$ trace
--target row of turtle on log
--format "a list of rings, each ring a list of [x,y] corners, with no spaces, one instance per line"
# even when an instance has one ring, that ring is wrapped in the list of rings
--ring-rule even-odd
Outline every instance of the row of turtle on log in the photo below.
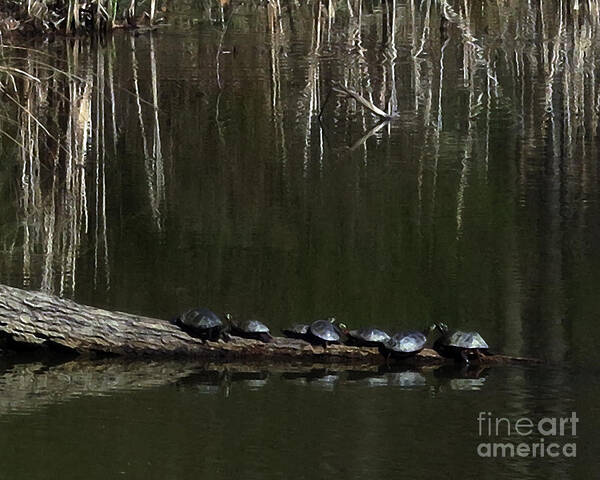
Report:
[[[304,340],[312,344],[326,347],[330,344],[343,344],[361,347],[375,347],[387,358],[407,358],[415,355],[424,348],[431,334],[436,333],[437,337],[432,348],[442,356],[466,363],[490,354],[488,345],[478,332],[451,331],[444,323],[437,323],[423,331],[402,331],[391,335],[382,329],[371,327],[365,327],[352,330],[332,317],[326,320],[317,320],[309,324],[296,324],[281,331],[286,337]],[[258,320],[248,320],[240,321],[234,320],[230,314],[225,314],[225,321],[212,311],[206,308],[194,308],[174,318],[172,322],[190,335],[206,341],[227,340],[232,336],[253,339],[268,343],[273,339],[269,327]]]

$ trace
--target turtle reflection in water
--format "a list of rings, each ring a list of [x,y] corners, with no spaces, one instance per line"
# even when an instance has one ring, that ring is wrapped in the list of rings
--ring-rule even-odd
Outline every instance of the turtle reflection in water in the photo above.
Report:
[[[454,364],[442,366],[434,370],[434,376],[438,379],[439,383],[436,390],[443,391],[444,389],[470,391],[480,390],[484,387],[489,371],[487,367],[475,364]]]

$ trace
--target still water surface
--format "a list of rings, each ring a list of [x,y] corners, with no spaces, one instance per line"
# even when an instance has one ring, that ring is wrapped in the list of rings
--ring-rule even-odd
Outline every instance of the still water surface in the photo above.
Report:
[[[333,314],[349,325],[374,324],[391,329],[418,328],[440,319],[454,326],[479,330],[496,351],[547,358],[552,366],[498,368],[469,374],[456,370],[359,374],[331,369],[300,376],[261,366],[244,376],[181,363],[3,363],[0,367],[0,478],[326,478],[594,478],[597,472],[599,296],[598,97],[596,21],[584,11],[574,17],[560,1],[503,12],[498,6],[465,12],[456,4],[444,24],[437,5],[398,4],[394,15],[377,2],[333,12],[294,5],[198,9],[186,6],[167,28],[141,36],[118,34],[99,42],[57,39],[21,56],[44,82],[29,87],[28,106],[64,145],[58,149],[18,110],[3,129],[33,148],[34,156],[3,137],[0,172],[0,282],[49,291],[89,304],[164,318],[195,305],[261,318],[274,328]],[[513,419],[578,415],[577,457],[490,459],[477,457],[479,411]],[[333,83],[345,84],[400,117],[384,125],[348,98],[326,95]],[[78,76],[61,76],[44,68],[41,59]]]

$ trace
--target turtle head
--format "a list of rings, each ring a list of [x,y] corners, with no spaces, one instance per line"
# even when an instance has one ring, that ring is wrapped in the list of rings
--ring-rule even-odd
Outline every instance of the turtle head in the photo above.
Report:
[[[448,327],[445,323],[441,322],[436,322],[438,323],[435,323],[434,327],[440,334],[445,335],[449,332],[449,328]]]
[[[335,316],[328,316],[327,319],[330,323],[338,327],[338,328],[342,328],[343,323],[339,322]]]
[[[427,337],[433,333],[436,330],[437,326],[436,324],[431,324],[433,325],[426,326],[424,327],[423,332],[426,337]]]
[[[347,325],[341,322],[337,322],[337,321],[336,317],[332,316],[328,316],[327,320],[338,329],[345,335],[347,335],[348,331],[348,329]]]
[[[223,338],[227,339],[227,335],[230,333],[233,322],[233,317],[231,313],[227,312],[223,314],[223,318],[225,319],[225,323],[224,321],[223,324],[221,331],[221,334]]]

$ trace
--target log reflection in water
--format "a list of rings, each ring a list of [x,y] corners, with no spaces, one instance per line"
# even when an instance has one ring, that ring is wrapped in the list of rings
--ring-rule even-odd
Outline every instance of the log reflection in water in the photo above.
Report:
[[[57,404],[88,396],[108,396],[120,393],[154,389],[170,385],[199,393],[229,395],[232,389],[242,388],[251,390],[260,389],[272,381],[288,381],[300,386],[307,386],[327,390],[358,387],[423,388],[431,386],[443,392],[446,384],[450,389],[470,390],[483,388],[486,379],[482,371],[468,371],[449,366],[443,367],[425,367],[421,369],[408,369],[404,367],[376,367],[369,365],[279,363],[275,364],[222,362],[210,363],[167,360],[162,361],[106,359],[102,360],[77,360],[56,364],[48,364],[40,360],[14,364],[18,357],[8,363],[5,359],[0,365],[0,415],[33,412]]]
[[[17,412],[24,413],[83,396],[104,396],[123,391],[130,391],[148,389],[174,383],[179,379],[187,377],[195,371],[197,364],[171,361],[132,361],[114,360],[92,361],[77,360],[51,366],[41,363],[20,363],[5,365],[0,372],[0,415]]]

